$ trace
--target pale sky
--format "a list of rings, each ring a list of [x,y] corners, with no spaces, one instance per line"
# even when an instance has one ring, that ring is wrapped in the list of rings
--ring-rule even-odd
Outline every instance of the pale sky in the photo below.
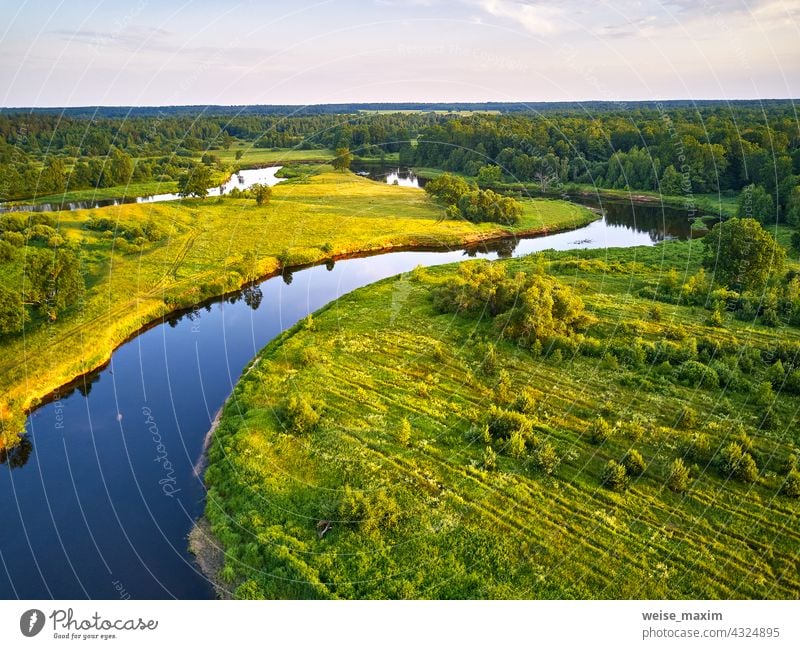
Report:
[[[800,96],[800,0],[617,0],[612,2],[577,0],[294,0],[283,2],[207,0],[62,0],[0,0],[0,106],[37,106],[221,104],[304,104],[354,102],[447,101],[520,101],[780,98]]]

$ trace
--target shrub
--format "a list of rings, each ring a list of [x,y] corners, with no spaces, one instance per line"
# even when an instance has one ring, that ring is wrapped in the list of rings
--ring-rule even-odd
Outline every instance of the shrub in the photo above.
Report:
[[[497,384],[495,386],[495,398],[498,403],[507,404],[512,401],[512,392],[513,388],[510,375],[507,370],[504,369],[499,372]]]
[[[800,472],[793,470],[789,471],[782,484],[780,492],[787,497],[796,498],[800,497]]]
[[[719,380],[715,371],[709,367],[699,362],[692,360],[687,360],[676,369],[676,378],[682,383],[690,387],[703,387],[713,389],[719,387]]]
[[[604,469],[601,480],[602,484],[610,489],[617,491],[622,491],[626,489],[628,485],[628,478],[625,467],[621,464],[613,460],[609,460]]]
[[[645,431],[645,422],[641,415],[635,414],[629,420],[623,421],[620,427],[621,432],[626,436],[635,441],[640,440]]]
[[[498,363],[495,345],[490,343],[486,348],[486,352],[481,363],[481,371],[487,375],[493,375],[497,370],[497,365]]]
[[[689,488],[690,475],[689,470],[686,466],[681,458],[677,458],[671,463],[667,481],[667,487],[671,490],[677,493],[683,493]]]
[[[705,433],[697,432],[683,439],[680,448],[682,454],[688,461],[700,464],[706,464],[711,460],[712,454],[711,443],[709,437]]]
[[[528,415],[534,415],[536,411],[537,403],[533,392],[527,388],[523,388],[523,390],[518,394],[511,407],[514,411]]]
[[[731,442],[720,452],[719,461],[719,469],[723,476],[727,478],[734,478],[746,483],[754,483],[758,476],[758,470],[755,461],[751,455],[743,450],[742,445],[736,442]]]
[[[488,425],[489,431],[493,439],[509,439],[514,432],[519,432],[523,434],[523,437],[527,437],[532,432],[532,423],[526,415],[512,410],[508,410],[492,405],[489,410],[489,418]]]
[[[494,451],[491,446],[486,446],[484,450],[483,459],[483,466],[485,470],[491,471],[496,469],[497,465],[496,453]]]
[[[238,600],[258,600],[265,599],[263,591],[256,581],[252,579],[250,579],[243,582],[236,590],[233,597]]]
[[[595,444],[602,444],[612,435],[612,427],[602,416],[598,416],[592,423],[589,430],[591,442]]]
[[[560,463],[560,459],[554,446],[548,442],[544,442],[537,447],[533,454],[533,466],[547,475],[551,475],[556,469]]]
[[[695,410],[689,406],[684,406],[678,416],[676,427],[684,430],[694,428],[697,424],[697,415]]]
[[[714,308],[708,318],[706,322],[709,326],[718,328],[724,326],[724,320],[721,308]]]
[[[403,418],[398,433],[398,440],[400,444],[406,446],[410,443],[412,429],[410,423],[407,418]]]
[[[632,449],[627,452],[622,463],[625,468],[627,473],[632,476],[639,476],[643,474],[646,465],[643,457],[637,450]]]
[[[517,431],[512,432],[508,444],[508,451],[511,456],[518,458],[525,456],[526,446],[525,436],[518,430]]]
[[[321,408],[319,404],[310,401],[304,397],[295,395],[290,398],[284,407],[283,412],[283,419],[285,427],[287,431],[295,434],[302,434],[310,432],[314,430],[318,424],[321,418]]]

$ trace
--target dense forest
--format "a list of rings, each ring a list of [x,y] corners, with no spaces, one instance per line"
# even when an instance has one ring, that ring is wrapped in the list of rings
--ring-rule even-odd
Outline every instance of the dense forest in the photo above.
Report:
[[[661,104],[593,105],[580,109],[566,104],[524,112],[515,104],[499,115],[485,112],[436,112],[436,105],[424,112],[368,113],[303,112],[299,113],[243,110],[233,113],[210,107],[195,114],[168,110],[140,117],[140,110],[118,117],[30,112],[0,113],[0,200],[21,199],[73,189],[122,185],[133,180],[175,180],[192,165],[192,155],[205,152],[205,163],[222,167],[212,151],[253,147],[290,148],[348,148],[361,157],[398,153],[401,164],[442,169],[482,178],[487,184],[501,180],[529,183],[543,191],[556,191],[566,183],[581,183],[603,188],[655,191],[672,197],[717,192],[731,196],[743,192],[740,216],[753,216],[766,223],[800,221],[800,133],[792,102],[705,103],[693,106],[681,101]]]

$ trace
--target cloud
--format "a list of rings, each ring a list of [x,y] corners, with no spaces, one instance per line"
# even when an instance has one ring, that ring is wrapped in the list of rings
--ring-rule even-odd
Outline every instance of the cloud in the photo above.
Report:
[[[713,16],[715,20],[735,22],[756,21],[761,29],[797,22],[800,18],[800,6],[796,0],[654,0],[601,0],[594,2],[578,0],[463,0],[468,4],[495,18],[511,20],[530,33],[539,36],[550,36],[573,32],[594,35],[603,38],[632,38],[645,36],[657,30],[679,27],[689,28]]]
[[[551,35],[563,31],[568,25],[564,11],[558,3],[540,2],[531,3],[514,0],[480,0],[478,4],[481,9],[494,17],[510,19],[518,23],[528,31],[538,35]]]

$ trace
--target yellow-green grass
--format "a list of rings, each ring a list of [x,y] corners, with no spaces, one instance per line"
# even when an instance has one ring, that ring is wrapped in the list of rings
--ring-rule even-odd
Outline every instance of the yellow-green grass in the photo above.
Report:
[[[85,302],[50,324],[34,324],[21,336],[8,337],[0,343],[0,416],[9,421],[60,386],[107,361],[113,349],[142,326],[178,308],[192,306],[203,300],[238,288],[249,279],[274,273],[281,267],[308,264],[348,255],[404,247],[456,246],[516,233],[546,232],[576,227],[592,221],[596,215],[578,206],[557,201],[526,201],[524,218],[517,228],[444,220],[444,209],[430,200],[423,191],[377,183],[349,173],[331,172],[329,167],[320,167],[318,175],[306,175],[275,186],[271,205],[259,208],[253,200],[225,198],[124,205],[54,213],[63,236],[82,243],[88,289]],[[170,238],[123,255],[107,235],[84,228],[91,216],[118,220],[121,226],[153,220],[170,229]],[[12,290],[19,290],[21,267],[0,280]],[[243,255],[252,252],[257,258],[256,267],[242,268]]]
[[[794,417],[799,398],[782,395],[775,405],[782,422],[776,431],[756,430],[760,410],[746,391],[692,389],[677,384],[654,367],[629,369],[583,355],[543,358],[499,338],[492,323],[435,311],[430,289],[456,270],[448,265],[391,278],[346,295],[269,344],[245,372],[224,410],[210,447],[206,518],[225,553],[225,566],[214,576],[220,589],[242,597],[441,598],[797,598],[800,594],[798,501],[778,495],[785,460],[799,439]],[[696,243],[669,243],[646,249],[553,253],[503,262],[512,270],[545,270],[575,289],[599,321],[587,333],[609,345],[628,345],[634,337],[653,342],[679,334],[759,346],[800,339],[797,328],[770,329],[729,319],[721,329],[706,326],[707,310],[663,304],[660,322],[647,318],[652,302],[638,297],[638,288],[654,284],[667,267],[696,271],[700,249]],[[556,447],[562,462],[551,477],[533,468],[529,456],[513,458],[498,445],[498,470],[484,471],[480,424],[496,395],[498,375],[481,372],[488,342],[497,344],[497,367],[509,372],[515,394],[528,387],[536,397],[536,434]],[[687,494],[674,493],[665,486],[669,464],[682,454],[681,440],[695,431],[675,430],[677,414],[688,404],[699,414],[697,429],[708,428],[713,448],[731,442],[733,420],[745,424],[762,474],[752,486],[722,478],[714,467],[697,467]],[[631,447],[643,453],[647,470],[622,494],[601,486],[600,477],[608,459],[620,460]],[[324,406],[317,430],[301,434],[286,431],[278,418],[289,397],[298,395]],[[599,412],[622,427],[602,446],[589,443],[587,429]],[[354,493],[373,503],[364,522],[347,522],[337,513]],[[625,425],[638,413],[645,422],[641,437]],[[410,441],[400,438],[403,419],[411,423]],[[332,521],[331,529],[320,539],[318,521]]]
[[[275,165],[300,162],[328,162],[335,156],[334,152],[328,149],[289,149],[255,148],[246,143],[241,143],[237,145],[233,145],[227,150],[212,150],[212,154],[220,158],[223,163],[248,167],[260,165]],[[243,153],[241,159],[236,160],[236,153],[240,149]]]

